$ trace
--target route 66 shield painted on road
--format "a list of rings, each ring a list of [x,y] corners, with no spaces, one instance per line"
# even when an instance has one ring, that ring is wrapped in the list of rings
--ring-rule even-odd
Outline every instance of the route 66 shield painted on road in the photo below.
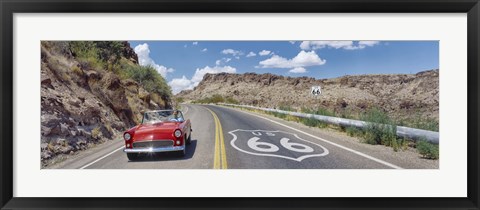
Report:
[[[261,156],[267,156],[287,159],[297,161],[299,162],[307,158],[314,157],[319,157],[328,155],[329,151],[321,145],[301,138],[296,134],[283,131],[252,130],[246,130],[239,129],[228,132],[233,138],[230,143],[232,147],[239,151],[252,155]]]

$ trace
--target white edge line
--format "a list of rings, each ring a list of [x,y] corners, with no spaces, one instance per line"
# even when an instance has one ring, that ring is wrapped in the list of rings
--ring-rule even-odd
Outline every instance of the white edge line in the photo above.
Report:
[[[124,148],[124,146],[121,147],[101,157],[90,163],[89,163],[86,165],[80,168],[80,169],[84,169],[101,160],[111,155],[119,150]]]
[[[305,132],[300,130],[281,123],[275,121],[262,116],[255,115],[251,113],[241,110],[230,108],[230,109],[238,111],[257,117],[264,119],[269,121],[283,126],[288,128],[306,135],[317,139],[323,141],[332,145],[356,154],[374,161],[390,167],[396,169],[404,169],[400,167],[385,161],[379,159],[368,155],[363,153],[349,148],[330,141],[324,139]]]
[[[186,111],[183,112],[183,114],[187,114],[187,113],[189,110],[188,106],[185,105],[185,104],[181,104],[186,108]]]

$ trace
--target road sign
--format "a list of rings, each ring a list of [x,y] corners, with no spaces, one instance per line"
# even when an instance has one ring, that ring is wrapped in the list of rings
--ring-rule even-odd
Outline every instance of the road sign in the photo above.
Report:
[[[321,87],[319,86],[312,86],[311,89],[311,93],[313,96],[317,96],[321,95],[322,91],[321,93]]]
[[[241,152],[257,156],[264,156],[280,158],[292,160],[300,162],[305,159],[313,157],[320,157],[328,155],[329,151],[321,145],[301,138],[297,134],[281,131],[255,130],[246,130],[238,129],[229,132],[233,137],[230,143],[232,147]]]

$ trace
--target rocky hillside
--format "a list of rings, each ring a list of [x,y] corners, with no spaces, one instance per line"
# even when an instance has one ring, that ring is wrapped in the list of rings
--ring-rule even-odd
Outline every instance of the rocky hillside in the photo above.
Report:
[[[347,76],[331,79],[319,79],[304,77],[287,77],[270,74],[257,74],[253,73],[237,74],[222,73],[218,74],[206,74],[200,84],[194,90],[180,92],[177,96],[185,101],[193,101],[211,97],[216,94],[226,98],[231,97],[230,101],[235,101],[239,103],[271,108],[288,107],[298,110],[303,108],[314,109],[322,108],[341,115],[356,115],[372,107],[380,108],[397,120],[401,120],[409,118],[428,118],[438,121],[439,113],[439,70],[430,70],[413,74],[369,75]],[[322,95],[317,98],[311,97],[310,88],[319,84],[322,88]]]
[[[99,143],[121,137],[122,132],[140,122],[141,118],[140,110],[165,108],[171,106],[171,92],[162,77],[152,68],[139,66],[137,56],[127,42],[41,42],[41,153],[42,167],[46,167],[58,156],[72,154],[80,150],[84,150]],[[150,86],[141,85],[143,78],[136,75],[145,72],[150,73],[155,80],[149,79]]]

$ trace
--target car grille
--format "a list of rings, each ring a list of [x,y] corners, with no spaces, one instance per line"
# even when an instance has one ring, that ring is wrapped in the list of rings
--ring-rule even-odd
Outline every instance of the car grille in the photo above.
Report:
[[[155,140],[151,141],[135,142],[133,144],[134,149],[135,148],[153,148],[164,147],[168,147],[173,146],[174,142],[171,140]]]

